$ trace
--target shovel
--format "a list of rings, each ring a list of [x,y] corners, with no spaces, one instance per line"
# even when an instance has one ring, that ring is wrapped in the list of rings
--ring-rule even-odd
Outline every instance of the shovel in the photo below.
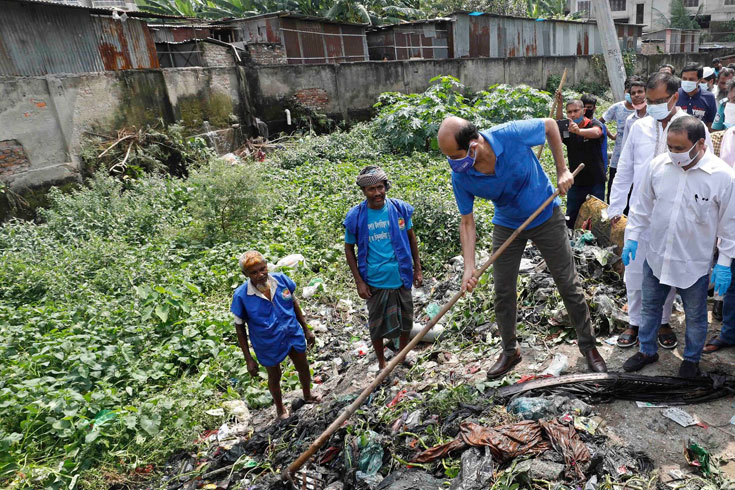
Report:
[[[436,324],[456,303],[465,294],[465,290],[460,290],[446,303],[435,317],[429,321],[419,334],[414,337],[390,362],[377,376],[375,380],[367,387],[363,391],[300,456],[285,469],[282,474],[283,480],[288,480],[293,483],[293,475],[325,444],[335,431],[339,429],[342,425],[362,404],[375,389],[379,386],[398,364],[402,363],[406,356]],[[475,270],[473,276],[479,279],[517,237],[560,193],[558,189],[541,204],[512,234],[491,256],[480,268]],[[571,175],[576,176],[584,168],[584,164],[580,164]]]

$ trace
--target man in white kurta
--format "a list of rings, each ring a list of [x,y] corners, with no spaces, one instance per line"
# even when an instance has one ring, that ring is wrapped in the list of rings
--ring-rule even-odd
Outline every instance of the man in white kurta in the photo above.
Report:
[[[644,173],[652,159],[666,151],[666,140],[669,124],[678,118],[687,116],[677,105],[679,83],[678,78],[667,73],[657,73],[647,80],[646,95],[649,114],[633,123],[627,134],[610,195],[610,204],[607,215],[614,220],[622,215],[628,203],[629,193],[631,209],[638,200],[638,190]],[[636,344],[638,331],[641,324],[641,293],[643,274],[643,258],[633,260],[626,266],[624,279],[627,293],[629,321],[629,329],[619,336],[618,343],[619,347],[630,347]],[[662,347],[672,349],[676,347],[678,341],[668,325],[671,314],[676,291],[672,289],[664,306],[661,319],[662,327],[660,337]],[[638,239],[638,257],[645,257],[649,235],[645,230]],[[712,150],[711,139],[707,131],[706,136],[706,145]],[[656,118],[650,112],[653,105]],[[624,237],[628,238],[627,228]],[[630,195],[631,184],[633,189]]]
[[[700,374],[698,365],[706,339],[708,325],[707,310],[707,293],[714,247],[718,240],[719,257],[712,277],[716,291],[724,293],[729,286],[731,278],[730,267],[735,251],[735,172],[705,146],[706,130],[694,116],[685,116],[672,121],[667,137],[669,151],[654,158],[643,174],[635,202],[632,206],[626,231],[627,239],[622,253],[624,263],[634,259],[643,260],[642,321],[639,331],[640,351],[626,361],[623,367],[626,371],[636,371],[658,359],[656,338],[663,306],[669,291],[676,288],[683,301],[686,320],[686,342],[683,354],[684,359],[679,370],[679,377],[694,377]],[[646,233],[649,238],[647,250],[643,254],[637,244]]]

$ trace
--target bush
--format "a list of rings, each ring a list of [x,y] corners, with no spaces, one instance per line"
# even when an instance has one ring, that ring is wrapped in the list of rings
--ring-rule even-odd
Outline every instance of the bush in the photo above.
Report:
[[[513,87],[506,85],[494,85],[470,99],[463,95],[464,87],[457,79],[449,76],[432,78],[432,85],[422,94],[410,94],[390,93],[382,94],[375,106],[379,112],[373,123],[375,135],[386,141],[391,150],[408,154],[414,151],[438,150],[436,135],[443,118],[454,115],[469,120],[481,129],[512,120],[539,117],[546,117],[551,100],[550,94],[525,86]]]
[[[190,193],[188,207],[193,219],[191,230],[194,236],[208,244],[242,238],[246,230],[251,229],[257,221],[264,218],[267,212],[266,197],[261,176],[261,166],[255,163],[239,164],[231,164],[221,159],[213,159],[208,166],[196,170],[189,179]]]

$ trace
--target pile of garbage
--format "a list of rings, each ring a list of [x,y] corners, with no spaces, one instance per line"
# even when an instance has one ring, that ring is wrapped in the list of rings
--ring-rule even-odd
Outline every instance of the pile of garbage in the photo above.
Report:
[[[596,489],[599,483],[628,482],[637,489],[636,482],[650,482],[653,465],[651,458],[613,440],[606,435],[605,423],[582,393],[573,390],[535,391],[500,397],[498,389],[517,380],[514,376],[489,381],[486,374],[499,352],[495,323],[455,315],[436,326],[413,353],[410,365],[400,365],[294,477],[296,483],[283,482],[281,474],[340,414],[372,380],[378,367],[365,333],[366,309],[345,298],[336,303],[307,308],[307,317],[317,336],[317,350],[312,355],[315,388],[325,399],[318,405],[304,405],[297,392],[286,394],[286,399],[295,397],[289,419],[274,423],[274,410],[249,411],[243,402],[230,402],[212,415],[221,419],[219,427],[201,434],[192,450],[180,451],[163,470],[159,486],[172,490],[213,490],[303,488],[326,490],[370,489],[393,490],[448,488],[452,490],[477,490],[491,488],[565,488]],[[591,309],[594,324],[602,332],[611,332],[627,323],[623,284],[615,266],[620,259],[610,250],[597,247],[591,234],[577,231],[571,237],[575,259]],[[526,344],[554,337],[573,342],[574,332],[569,326],[563,304],[542,259],[534,247],[526,248],[521,265],[518,319],[527,328],[518,335]],[[463,260],[457,256],[448,264],[444,279],[426,279],[424,287],[415,289],[416,333],[460,287]],[[568,368],[566,356],[546,353],[547,370],[520,380],[560,375]],[[320,280],[310,285],[309,296],[325,286]],[[491,291],[484,292],[491,302]]]

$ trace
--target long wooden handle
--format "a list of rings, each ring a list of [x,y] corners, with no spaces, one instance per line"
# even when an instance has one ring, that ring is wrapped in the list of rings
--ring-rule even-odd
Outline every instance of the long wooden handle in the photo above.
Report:
[[[554,93],[552,105],[549,117],[555,119],[555,117],[558,102]],[[565,68],[557,91],[561,91],[566,81],[567,75],[567,68]],[[537,158],[540,159],[543,151],[545,147],[545,141],[544,144],[540,146],[537,152]]]
[[[321,435],[293,462],[287,467],[282,476],[284,480],[289,479],[305,463],[311,458],[318,449],[323,446],[335,431],[339,429],[342,425],[360,406],[368,397],[406,356],[436,324],[455,304],[464,294],[465,290],[460,290],[446,303],[435,317],[429,321],[426,325],[390,362],[378,375],[374,381],[367,387],[363,391]],[[490,257],[481,267],[474,272],[473,276],[479,279],[486,271],[518,236],[560,193],[558,189],[535,210]],[[571,175],[575,176],[584,168],[584,164],[580,164]]]

